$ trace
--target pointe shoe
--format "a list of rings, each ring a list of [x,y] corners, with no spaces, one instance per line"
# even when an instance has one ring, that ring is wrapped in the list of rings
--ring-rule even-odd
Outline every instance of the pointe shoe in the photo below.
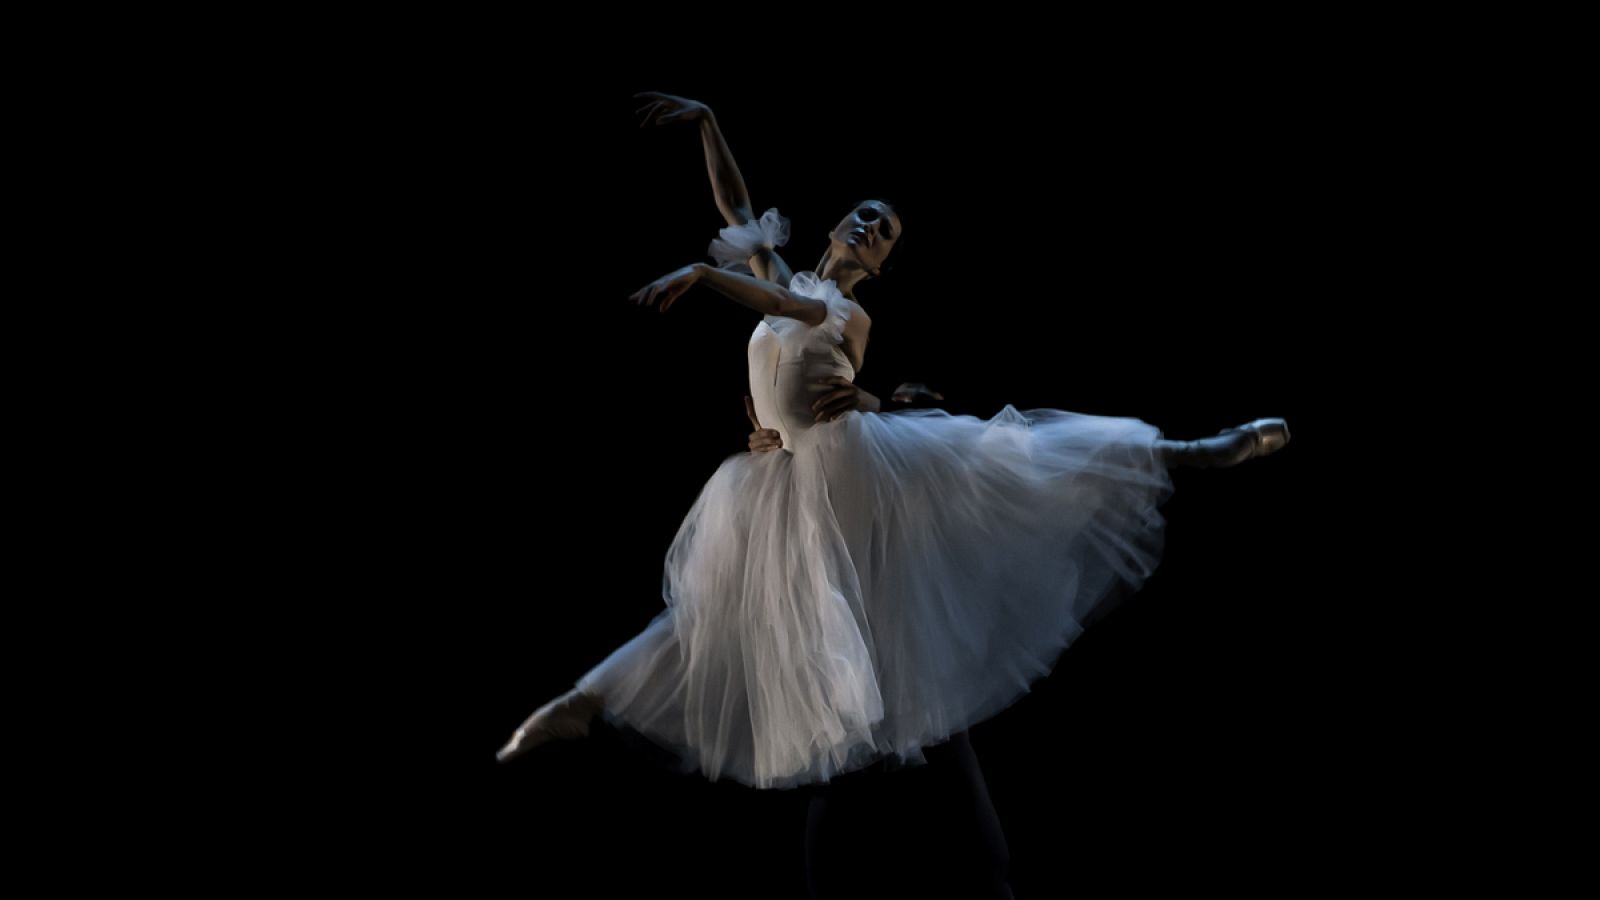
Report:
[[[591,721],[602,705],[599,697],[575,688],[539,708],[516,730],[508,743],[497,752],[497,761],[506,762],[551,740],[574,739],[588,735]]]
[[[1169,465],[1181,465],[1202,468],[1221,468],[1230,467],[1256,457],[1268,455],[1280,449],[1288,443],[1290,435],[1285,420],[1278,418],[1265,418],[1224,430],[1213,437],[1192,441],[1162,441],[1160,445]]]
[[[1281,418],[1265,418],[1255,420],[1247,424],[1222,430],[1221,434],[1240,432],[1249,433],[1255,435],[1255,445],[1253,450],[1238,461],[1271,454],[1285,446],[1290,441],[1290,433],[1285,420]]]

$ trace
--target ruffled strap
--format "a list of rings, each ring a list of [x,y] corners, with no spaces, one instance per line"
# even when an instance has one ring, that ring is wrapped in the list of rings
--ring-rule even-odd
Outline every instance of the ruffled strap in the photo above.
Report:
[[[726,227],[719,231],[719,236],[710,243],[708,252],[717,262],[720,268],[743,268],[748,271],[748,260],[762,247],[770,249],[786,244],[790,236],[790,221],[779,214],[776,208],[770,208],[758,220]]]
[[[813,272],[803,271],[794,274],[788,289],[802,296],[822,300],[826,303],[828,311],[824,321],[813,327],[812,334],[816,339],[835,345],[842,343],[844,325],[853,313],[852,303],[838,290],[835,280],[822,280]]]

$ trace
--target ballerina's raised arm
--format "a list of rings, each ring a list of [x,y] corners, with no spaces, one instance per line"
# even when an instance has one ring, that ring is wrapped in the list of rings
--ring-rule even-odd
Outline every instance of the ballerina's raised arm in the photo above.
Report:
[[[767,239],[757,243],[747,263],[757,278],[783,286],[789,285],[793,277],[792,269],[775,248],[786,240],[788,229],[773,209],[758,219],[740,171],[711,108],[703,102],[652,91],[636,94],[634,98],[652,101],[637,111],[645,114],[640,126],[688,122],[698,122],[715,203],[732,230],[752,229],[764,232]]]
[[[639,126],[692,122],[698,123],[715,203],[728,225],[709,249],[726,266],[742,261],[757,279],[788,289],[795,273],[776,249],[788,240],[789,223],[770,208],[758,221],[742,175],[712,109],[703,102],[650,90],[633,95],[648,102],[636,112],[643,114]],[[853,286],[861,279],[876,274],[899,229],[891,207],[877,200],[860,203],[829,235],[830,247],[815,270],[818,277],[835,279],[846,296],[853,300]],[[833,378],[816,406],[817,421],[831,420],[850,410],[877,412],[883,408],[882,400],[848,379]],[[863,365],[870,318],[863,313],[852,317],[846,337],[846,351],[858,372]],[[896,391],[897,402],[912,402],[917,394],[904,385]],[[660,308],[664,312],[682,291],[669,288]],[[736,284],[711,284],[727,295]],[[664,282],[688,273],[681,270],[665,277]],[[867,249],[865,259],[857,251]]]

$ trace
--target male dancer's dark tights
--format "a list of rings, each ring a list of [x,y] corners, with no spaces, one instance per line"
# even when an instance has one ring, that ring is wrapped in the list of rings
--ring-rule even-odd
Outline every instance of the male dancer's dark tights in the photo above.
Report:
[[[955,835],[958,846],[971,846],[983,893],[974,896],[1010,900],[1014,897],[1008,882],[1009,854],[1007,843],[980,767],[965,730],[940,744],[924,748],[929,770],[942,770],[935,784],[948,787],[949,797],[937,799],[952,804],[954,817],[969,833]],[[808,896],[813,900],[830,900],[851,896],[848,891],[859,884],[854,873],[846,872],[848,849],[829,839],[847,825],[839,816],[848,815],[852,807],[839,795],[845,791],[858,793],[873,779],[885,779],[885,774],[863,772],[846,775],[829,782],[808,787],[809,801],[806,827],[805,856]]]

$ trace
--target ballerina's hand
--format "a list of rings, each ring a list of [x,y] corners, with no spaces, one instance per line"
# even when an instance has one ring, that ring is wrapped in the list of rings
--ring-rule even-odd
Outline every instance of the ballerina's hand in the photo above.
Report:
[[[632,294],[629,298],[638,304],[648,306],[660,299],[661,305],[658,310],[664,313],[672,304],[679,297],[701,278],[699,263],[686,266],[659,278]]]
[[[780,433],[776,430],[763,428],[757,419],[752,398],[747,395],[745,401],[747,416],[755,429],[749,437],[749,447],[752,452],[765,452],[783,448]]]
[[[709,107],[700,102],[657,92],[649,91],[635,94],[634,99],[648,99],[652,101],[635,112],[645,114],[640,123],[641,128],[648,124],[662,125],[682,121],[698,121],[711,113]]]

